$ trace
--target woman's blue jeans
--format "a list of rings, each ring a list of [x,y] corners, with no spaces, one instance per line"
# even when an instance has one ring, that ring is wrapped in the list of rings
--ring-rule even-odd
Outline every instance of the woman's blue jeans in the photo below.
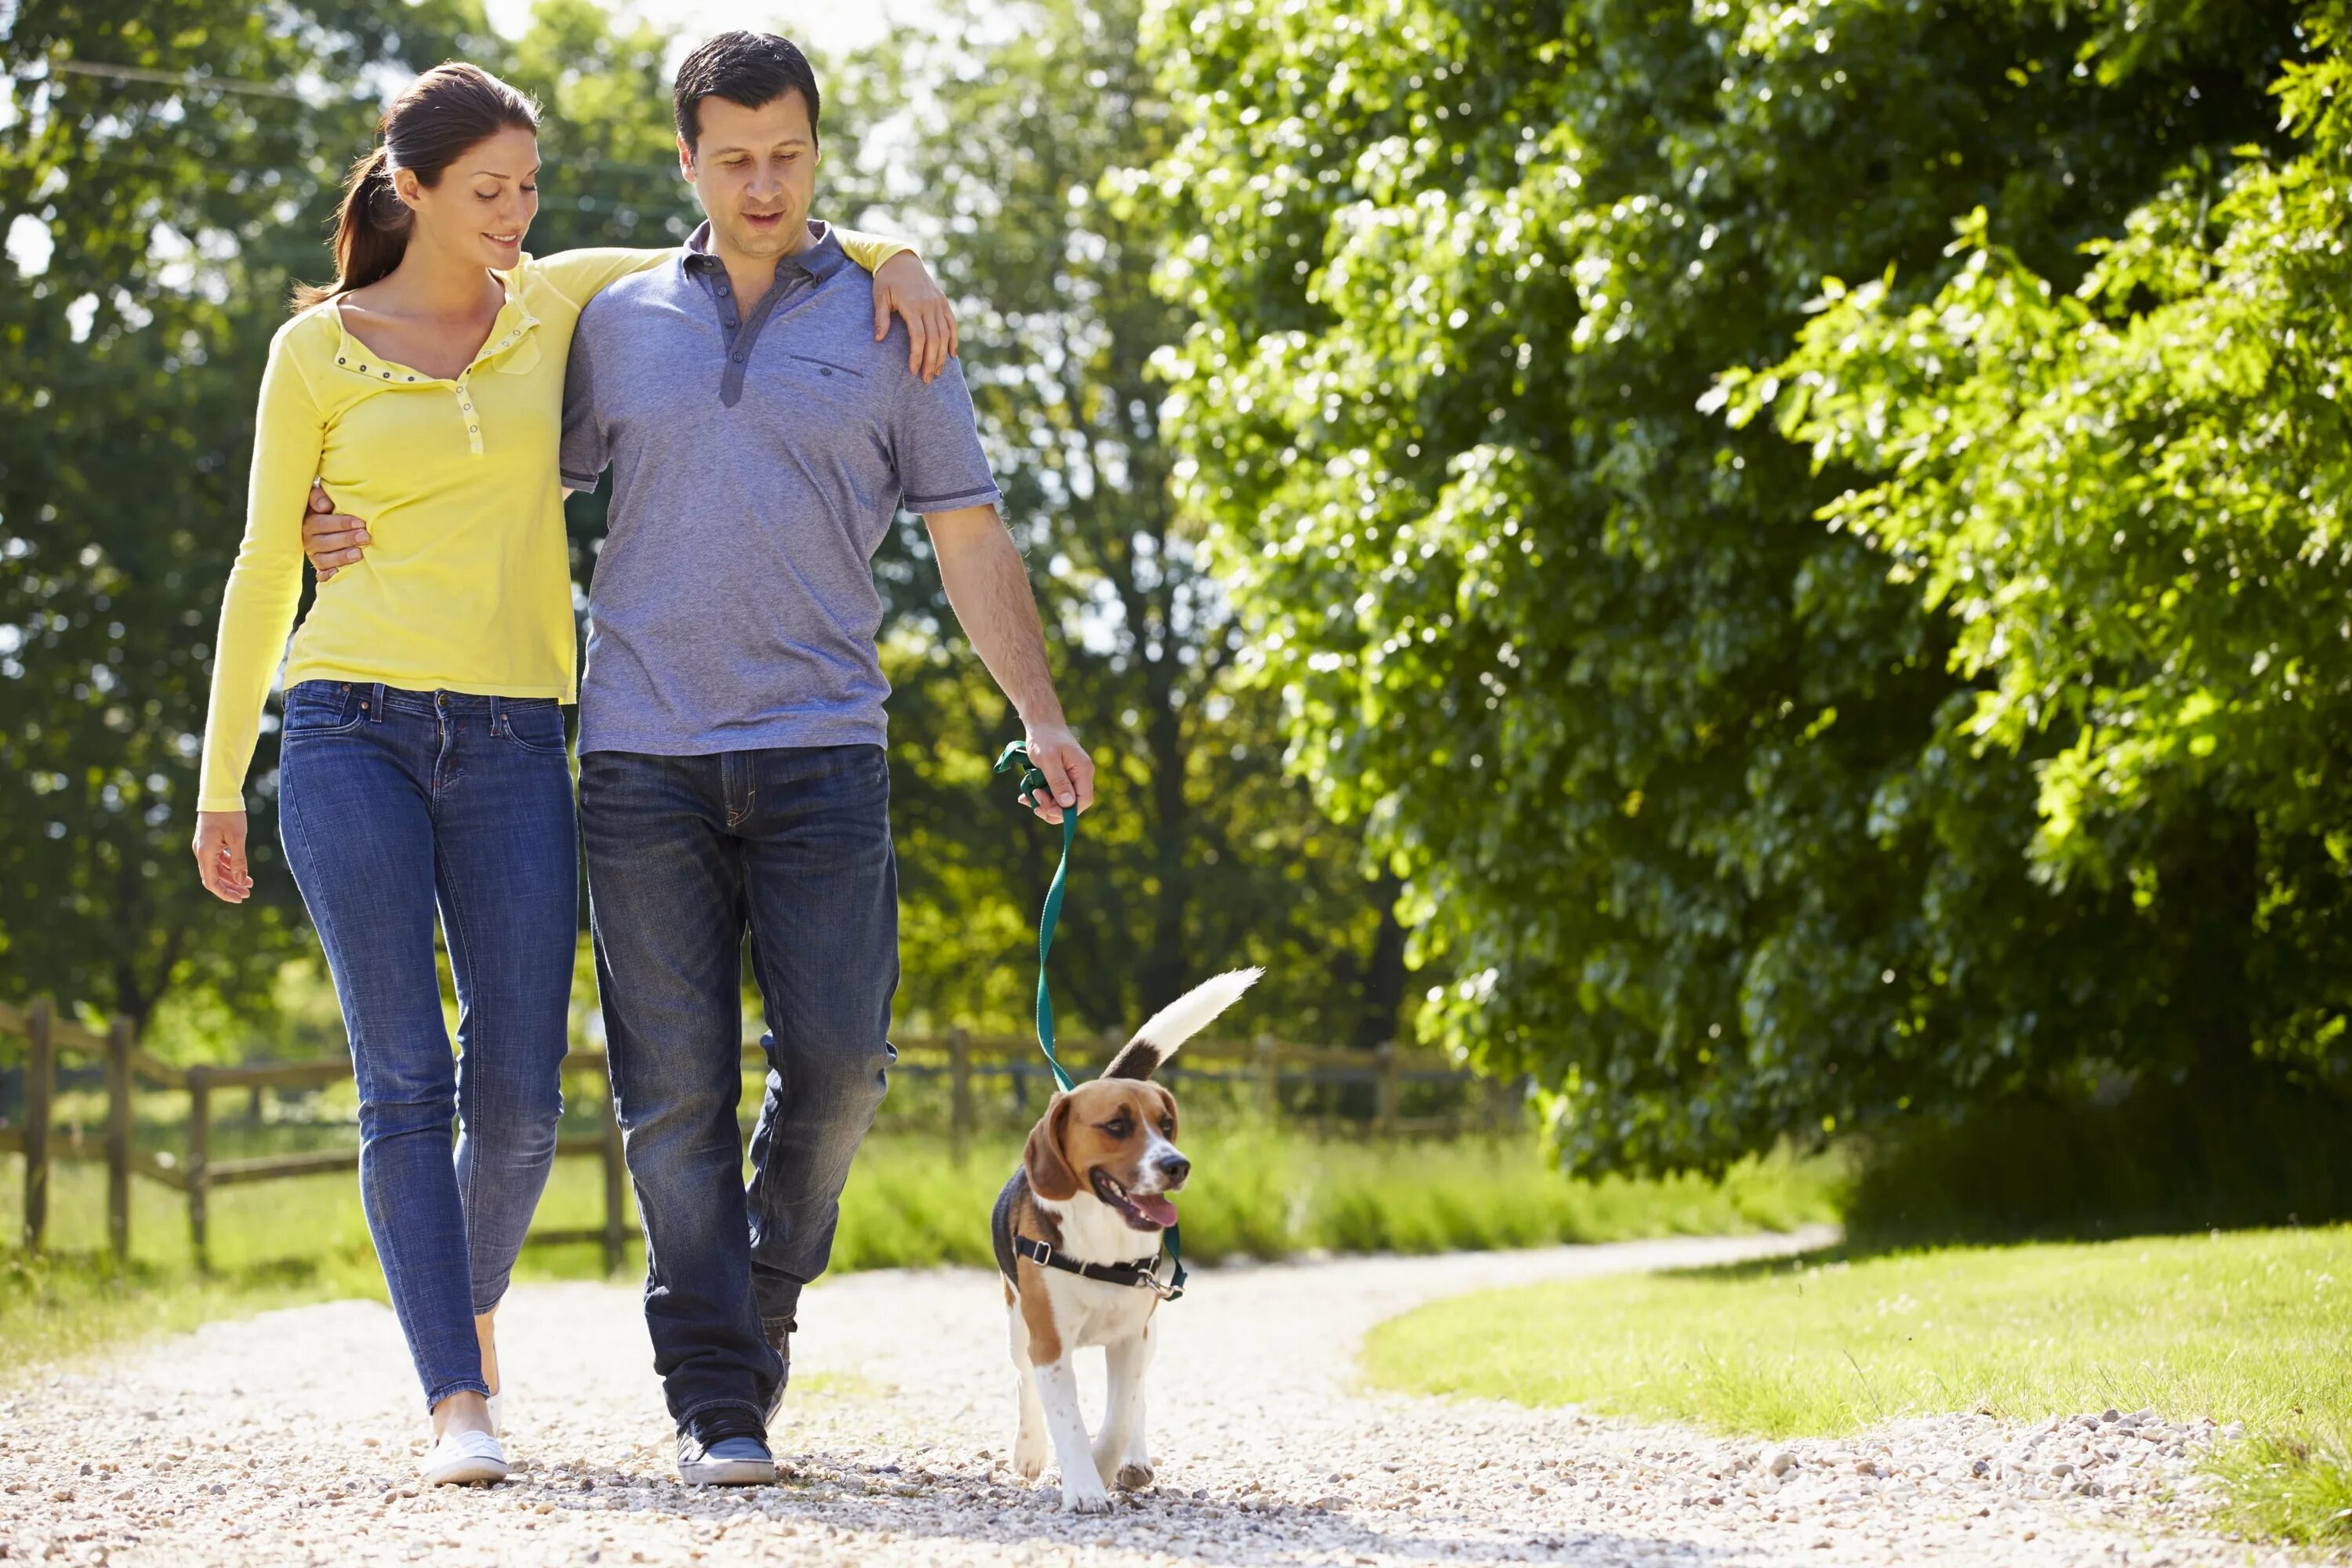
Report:
[[[405,690],[379,684],[308,680],[287,692],[281,747],[279,817],[286,853],[331,967],[352,1048],[360,1100],[362,1194],[368,1224],[429,1408],[458,1391],[486,1392],[473,1318],[499,1304],[548,1174],[555,1149],[578,924],[578,838],[562,715],[554,700]],[[436,906],[457,991],[459,1058],[452,1058],[433,942]]]

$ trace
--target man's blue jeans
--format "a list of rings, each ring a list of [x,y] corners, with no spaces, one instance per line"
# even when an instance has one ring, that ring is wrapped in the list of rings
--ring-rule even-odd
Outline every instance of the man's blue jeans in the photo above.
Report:
[[[884,752],[872,744],[673,756],[594,751],[581,757],[580,799],[598,976],[614,1097],[647,1246],[646,1318],[671,1416],[678,1423],[726,1405],[761,1413],[782,1374],[761,1327],[792,1317],[803,1286],[826,1267],[849,1166],[883,1099],[895,1053],[886,1037],[898,975],[896,879]],[[746,931],[768,1026],[762,1039],[769,1068],[746,1188],[737,1111],[741,1089],[742,953]]]
[[[330,963],[352,1049],[360,1099],[362,1201],[394,1307],[430,1407],[457,1391],[486,1393],[473,1319],[499,1302],[554,1157],[578,922],[579,862],[563,718],[553,700],[519,700],[311,679],[286,693],[278,809],[284,849]],[[435,959],[436,904],[458,995],[461,1060],[453,1061]],[[453,1162],[452,1115],[460,1126]]]

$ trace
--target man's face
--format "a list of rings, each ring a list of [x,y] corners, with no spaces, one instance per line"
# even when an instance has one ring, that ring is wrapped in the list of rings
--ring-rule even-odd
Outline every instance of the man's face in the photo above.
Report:
[[[772,258],[795,252],[807,244],[806,218],[812,206],[819,153],[803,96],[796,89],[753,109],[714,96],[699,101],[699,142],[691,148],[680,140],[681,168],[712,224],[717,248],[750,258]]]

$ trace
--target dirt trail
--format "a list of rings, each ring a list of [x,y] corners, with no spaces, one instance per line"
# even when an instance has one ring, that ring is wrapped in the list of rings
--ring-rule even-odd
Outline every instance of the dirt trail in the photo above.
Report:
[[[1353,1383],[1352,1352],[1369,1326],[1423,1300],[1485,1287],[1780,1254],[1823,1240],[1811,1233],[1419,1258],[1374,1258],[1202,1271],[1188,1300],[1167,1310],[1149,1408],[1160,1486],[1108,1517],[1064,1517],[1054,1485],[1023,1489],[1006,1468],[1014,1414],[996,1284],[981,1271],[879,1272],[824,1282],[804,1303],[793,1394],[775,1436],[786,1484],[729,1493],[679,1487],[634,1289],[596,1284],[519,1287],[501,1317],[516,1478],[494,1489],[421,1489],[412,1472],[423,1422],[391,1313],[373,1303],[326,1304],[225,1324],[12,1390],[0,1404],[0,1543],[8,1560],[232,1568],[247,1564],[912,1563],[1797,1563],[2167,1564],[2250,1560],[2249,1549],[2198,1534],[2187,1505],[2158,1499],[2192,1481],[2197,1442],[2140,1438],[2061,1478],[2048,1475],[2053,1445],[2113,1442],[1964,1417],[1903,1424],[1853,1442],[1791,1445],[1794,1468],[1769,1475],[1778,1447],[1551,1411],[1367,1394]],[[1099,1365],[1088,1358],[1089,1418],[1099,1407]]]

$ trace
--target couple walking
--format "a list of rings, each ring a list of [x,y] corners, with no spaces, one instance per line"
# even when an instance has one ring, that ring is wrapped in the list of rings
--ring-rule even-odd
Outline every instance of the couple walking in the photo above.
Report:
[[[687,1482],[773,1480],[765,1427],[781,1403],[800,1289],[826,1266],[845,1177],[886,1091],[898,921],[872,558],[900,506],[924,515],[946,590],[971,641],[1019,713],[1054,795],[1041,816],[1091,805],[1093,769],[1058,709],[1024,566],[1000,517],[941,297],[907,247],[814,222],[821,95],[805,58],[783,38],[734,31],[707,42],[681,65],[674,96],[681,169],[709,219],[677,249],[524,253],[540,178],[533,105],[504,82],[465,64],[426,72],[387,110],[380,146],[355,168],[338,219],[335,286],[306,292],[273,343],[262,385],[246,532],[224,595],[193,849],[206,888],[232,904],[248,897],[243,784],[310,552],[320,584],[286,660],[278,799],[284,849],[331,965],[360,1086],[362,1205],[434,1426],[425,1476],[450,1483],[503,1477],[493,1320],[556,1150],[583,843],[614,1096],[647,1242],[646,1317]],[[576,641],[562,496],[614,474],[607,536],[595,565],[579,710],[577,805],[561,706],[573,700]],[[739,1125],[741,948],[748,931],[769,1068],[745,1186]],[[436,910],[458,995],[457,1057],[446,1033],[433,941]]]

